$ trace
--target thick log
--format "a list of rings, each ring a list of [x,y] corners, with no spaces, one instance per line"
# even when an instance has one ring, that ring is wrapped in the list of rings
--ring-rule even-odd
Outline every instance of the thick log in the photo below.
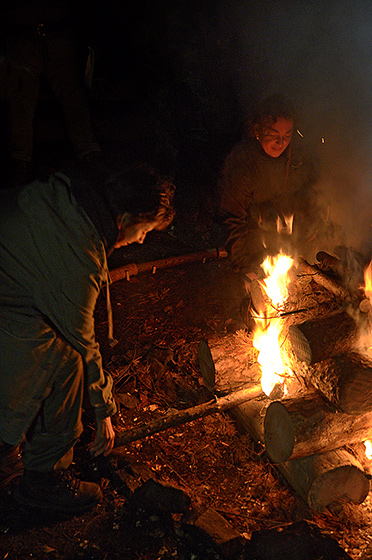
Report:
[[[319,390],[322,394],[331,404],[347,414],[363,414],[372,411],[372,359],[361,353],[349,351],[332,357],[298,371],[306,381]]]
[[[348,501],[359,503],[363,502],[369,491],[369,482],[359,462],[345,450],[341,449],[282,462],[275,465],[297,493],[313,510],[321,510],[329,506]],[[266,412],[272,400],[263,395],[228,409],[229,412],[251,437],[259,443],[265,444],[264,422]],[[234,364],[234,355],[241,352],[236,350],[236,338],[232,336],[223,340],[220,345],[216,340],[212,345],[208,345],[210,349],[210,355],[216,374],[216,391],[220,388],[221,380],[225,386],[229,384],[229,370],[228,363]],[[241,375],[246,379],[247,365],[247,348],[245,351],[243,346],[239,369]],[[232,362],[227,362],[228,358],[232,358]],[[216,367],[219,361],[220,367]]]
[[[226,392],[230,392],[248,383],[252,383],[256,384],[260,382],[261,372],[259,365],[256,362],[257,351],[252,346],[252,341],[243,330],[225,336],[215,337],[207,341],[205,340],[200,341],[198,349],[198,360],[204,381],[209,390],[213,390],[215,382],[218,388],[218,394],[222,394]]]
[[[213,414],[222,412],[238,405],[248,400],[256,398],[262,394],[262,390],[260,385],[252,386],[200,405],[168,414],[160,418],[150,422],[128,430],[117,435],[115,439],[115,447],[119,447],[135,441],[166,430],[173,427],[190,422],[198,418]]]
[[[343,449],[326,452],[275,464],[276,468],[281,472],[287,481],[301,498],[313,509],[319,511],[331,506],[345,502],[362,503],[368,495],[369,489],[369,481],[360,463],[349,453]],[[228,411],[256,442],[263,444],[265,436],[264,431],[264,421],[266,413],[272,402],[268,397],[260,397],[233,408]]]
[[[123,279],[128,279],[132,276],[142,272],[155,272],[157,269],[181,265],[199,261],[204,261],[210,259],[226,258],[228,254],[224,249],[211,249],[183,255],[165,258],[165,259],[156,260],[138,264],[134,263],[130,263],[110,270],[110,280],[113,282]]]
[[[264,420],[267,409],[271,402],[271,399],[265,395],[261,395],[260,397],[244,403],[229,410],[229,413],[237,422],[252,438],[255,441],[263,446],[264,444]]]
[[[323,400],[318,394],[311,393],[304,396],[271,402],[266,411],[264,423],[264,439],[267,453],[274,462],[280,463],[292,459],[304,457],[364,441],[372,437],[372,412],[360,415],[352,415],[340,412]]]
[[[300,257],[297,264],[297,275],[310,275],[315,282],[346,302],[359,305],[358,297],[342,284],[342,283],[320,271],[318,267],[311,265],[305,260]]]
[[[299,324],[294,324],[289,327],[288,332],[289,340],[293,351],[297,359],[304,362],[308,365],[315,363],[352,349],[358,338],[359,331],[355,320],[345,311],[339,311],[326,315],[317,317],[303,322]]]
[[[360,463],[349,453],[344,449],[339,449],[320,454],[276,464],[278,468],[290,484],[312,509],[320,511],[328,507],[332,507],[345,502],[350,502],[359,504],[363,502],[369,493],[369,481]]]
[[[319,263],[319,267],[324,273],[330,272],[337,275],[341,279],[348,274],[348,270],[344,263],[338,258],[324,251],[320,251],[316,254],[316,258]]]

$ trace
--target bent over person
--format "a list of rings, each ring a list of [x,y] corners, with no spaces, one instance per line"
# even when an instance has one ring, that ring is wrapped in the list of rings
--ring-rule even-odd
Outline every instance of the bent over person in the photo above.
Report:
[[[227,238],[226,245],[233,268],[244,274],[252,274],[268,255],[274,255],[287,245],[294,247],[298,250],[307,251],[307,245],[314,236],[321,222],[313,188],[319,177],[318,165],[315,159],[304,150],[302,140],[295,128],[295,113],[292,103],[281,95],[273,95],[262,102],[250,122],[243,140],[234,147],[226,159],[221,174],[220,181],[221,201],[220,212],[227,229]]]
[[[99,346],[95,339],[93,312],[101,287],[109,280],[107,257],[113,249],[135,242],[141,243],[150,230],[165,228],[173,218],[172,198],[173,186],[153,173],[139,169],[129,172],[121,181],[113,181],[97,189],[80,171],[72,171],[67,175],[58,172],[45,182],[36,181],[23,187],[2,191],[2,207],[0,219],[0,475],[5,483],[7,476],[17,471],[21,447],[24,472],[14,493],[14,500],[20,505],[73,514],[89,508],[101,499],[100,485],[75,479],[68,469],[73,459],[73,448],[82,432],[82,401],[85,387],[95,413],[96,433],[90,452],[95,456],[110,453],[114,443],[114,431],[110,420],[117,410],[112,393],[113,380],[103,369]]]

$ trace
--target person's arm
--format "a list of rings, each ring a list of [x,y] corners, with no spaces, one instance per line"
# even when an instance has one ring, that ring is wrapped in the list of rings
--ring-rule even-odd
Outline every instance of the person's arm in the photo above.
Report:
[[[243,272],[251,271],[262,262],[264,251],[260,232],[257,224],[251,216],[251,209],[253,202],[253,170],[249,155],[244,153],[244,144],[235,148],[227,158],[221,174],[220,183],[220,191],[221,199],[219,212],[227,230],[227,237],[225,245],[229,255],[231,263],[234,268]]]

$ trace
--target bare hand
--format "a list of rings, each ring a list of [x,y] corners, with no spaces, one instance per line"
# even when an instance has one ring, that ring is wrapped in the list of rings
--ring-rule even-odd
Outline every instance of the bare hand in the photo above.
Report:
[[[93,456],[97,456],[102,454],[106,456],[112,451],[114,445],[115,435],[110,416],[101,420],[97,420],[97,429],[95,439],[90,447],[90,451]]]

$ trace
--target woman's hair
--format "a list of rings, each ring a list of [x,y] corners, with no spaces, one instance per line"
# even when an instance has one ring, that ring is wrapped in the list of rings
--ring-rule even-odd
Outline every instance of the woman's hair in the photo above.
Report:
[[[294,106],[292,102],[282,94],[273,94],[262,101],[258,104],[252,116],[247,121],[249,133],[255,135],[255,126],[264,127],[272,125],[279,118],[283,118],[296,120],[296,114]]]
[[[173,220],[175,213],[173,206],[173,200],[175,188],[171,180],[158,174],[154,169],[146,165],[138,165],[128,169],[116,179],[111,179],[105,186],[105,194],[112,214],[114,218],[121,217],[125,214],[129,214],[131,223],[148,222],[156,222],[155,229],[161,230],[166,228]]]

